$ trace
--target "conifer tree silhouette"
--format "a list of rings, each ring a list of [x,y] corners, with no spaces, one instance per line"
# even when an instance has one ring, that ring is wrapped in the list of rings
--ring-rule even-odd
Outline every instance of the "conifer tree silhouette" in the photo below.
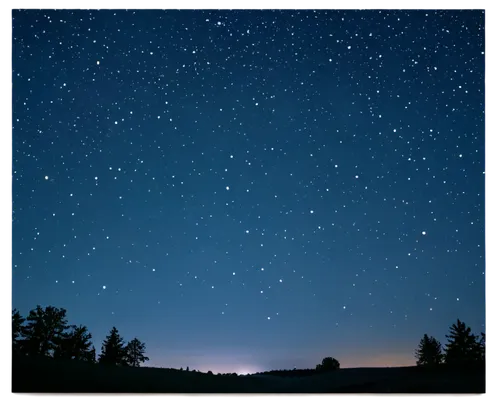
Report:
[[[126,357],[128,365],[135,367],[139,367],[141,362],[142,363],[149,361],[148,357],[144,356],[145,350],[145,344],[135,337],[133,340],[128,343],[125,349],[126,353]]]
[[[120,336],[116,327],[112,327],[109,335],[105,339],[102,346],[101,353],[99,356],[99,364],[116,365],[127,365],[126,360],[126,353],[123,338]]]
[[[58,345],[54,352],[54,357],[58,358],[88,361],[92,359],[91,350],[92,343],[91,340],[92,336],[88,331],[86,326],[78,326],[72,325],[69,332],[62,334],[58,342]]]
[[[426,366],[435,366],[441,363],[443,358],[441,346],[441,343],[433,337],[429,337],[427,334],[424,334],[415,353],[417,360],[416,364],[419,366],[421,365]]]
[[[20,312],[16,308],[12,312],[12,349],[13,353],[20,353],[22,346],[24,334],[24,326],[25,318],[21,316]]]
[[[466,324],[457,319],[457,322],[450,327],[450,334],[445,336],[449,339],[445,351],[445,364],[465,366],[478,361],[478,347],[475,335],[471,333],[471,328],[466,326]]]

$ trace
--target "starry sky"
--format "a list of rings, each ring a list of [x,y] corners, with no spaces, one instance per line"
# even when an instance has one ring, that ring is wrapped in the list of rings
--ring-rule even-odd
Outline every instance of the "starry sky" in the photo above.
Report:
[[[13,232],[12,305],[25,315],[38,304],[67,308],[69,323],[88,325],[97,350],[113,325],[127,341],[136,336],[147,344],[148,365],[243,373],[273,369],[312,368],[325,356],[337,357],[342,367],[412,365],[419,340],[425,332],[444,342],[448,327],[460,317],[477,333],[485,329],[485,245],[484,12],[450,10],[14,10],[12,14],[13,150]]]

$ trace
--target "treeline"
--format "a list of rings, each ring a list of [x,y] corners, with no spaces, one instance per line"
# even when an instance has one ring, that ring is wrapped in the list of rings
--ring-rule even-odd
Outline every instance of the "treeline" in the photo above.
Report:
[[[315,369],[298,369],[294,368],[293,370],[275,370],[267,371],[259,373],[261,375],[268,375],[284,377],[303,377],[315,375],[326,372],[330,371],[334,371],[340,369],[340,365],[339,361],[332,357],[325,357],[322,361],[322,363],[317,365]]]
[[[31,310],[25,319],[15,308],[12,312],[12,350],[14,356],[19,355],[30,357],[47,357],[57,359],[75,360],[93,363],[97,362],[101,364],[140,367],[141,363],[150,360],[145,355],[145,344],[136,338],[125,344],[124,340],[114,326],[103,342],[100,355],[96,358],[95,348],[91,340],[92,336],[85,325],[68,325],[65,309],[49,306],[42,308],[39,304],[35,309]]]
[[[137,337],[126,343],[114,326],[102,344],[100,354],[96,358],[96,350],[91,340],[92,336],[85,325],[68,325],[65,309],[49,306],[42,308],[39,304],[35,309],[31,310],[25,319],[16,308],[12,312],[12,350],[14,356],[19,355],[30,357],[47,357],[57,359],[75,360],[110,365],[138,367],[150,359],[145,355],[146,347]],[[470,327],[458,319],[450,328],[449,333],[446,337],[448,341],[444,348],[438,340],[425,333],[415,352],[417,366],[434,366],[443,365],[462,368],[467,367],[485,367],[485,333],[473,334]],[[274,370],[261,373],[265,375],[286,376],[308,376],[328,371],[338,370],[340,366],[339,361],[332,357],[326,357],[313,369]]]
[[[476,335],[471,332],[471,328],[458,319],[450,328],[449,334],[446,336],[448,342],[443,350],[441,343],[433,337],[425,334],[421,340],[418,347],[415,352],[416,361],[417,366],[435,366],[443,364],[448,366],[464,368],[465,367],[485,367],[485,333],[481,332],[480,335]]]

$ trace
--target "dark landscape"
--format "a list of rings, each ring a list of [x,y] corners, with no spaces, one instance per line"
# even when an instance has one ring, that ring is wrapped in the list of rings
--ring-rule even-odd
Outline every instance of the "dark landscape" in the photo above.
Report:
[[[463,369],[408,367],[380,368],[350,368],[303,377],[285,377],[257,374],[245,376],[210,375],[206,373],[175,370],[176,369],[119,367],[89,364],[84,362],[52,360],[34,360],[26,358],[15,358],[13,364],[13,392],[64,393],[485,393],[485,376],[484,369]]]
[[[465,323],[459,320],[450,327],[443,353],[440,341],[425,333],[415,351],[416,367],[368,368],[340,368],[340,362],[332,357],[326,357],[313,369],[272,370],[244,376],[233,373],[215,374],[211,371],[204,372],[186,369],[139,367],[150,359],[146,354],[146,344],[136,337],[127,343],[114,326],[102,344],[101,351],[97,357],[92,335],[85,325],[68,325],[65,309],[49,306],[44,308],[38,305],[25,319],[16,308],[12,313],[13,392],[114,393],[481,393],[485,392],[485,371],[486,359],[485,334],[475,335]]]

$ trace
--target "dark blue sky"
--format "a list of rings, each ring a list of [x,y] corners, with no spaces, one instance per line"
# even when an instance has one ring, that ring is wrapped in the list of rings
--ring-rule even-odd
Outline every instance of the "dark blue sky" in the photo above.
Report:
[[[484,195],[484,15],[483,11],[348,11],[172,11],[82,11],[26,10],[13,12],[13,305],[25,315],[38,304],[67,308],[69,323],[86,324],[93,335],[97,351],[112,325],[128,340],[136,336],[146,342],[149,365],[240,372],[275,369],[314,367],[324,356],[335,356],[343,366],[410,365],[419,340],[426,332],[444,342],[448,328],[458,317],[479,333],[485,324]]]

